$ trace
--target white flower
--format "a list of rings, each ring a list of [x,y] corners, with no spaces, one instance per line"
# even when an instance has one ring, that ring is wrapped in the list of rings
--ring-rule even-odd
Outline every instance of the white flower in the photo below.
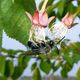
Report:
[[[65,34],[66,35],[68,31],[68,27],[62,22],[60,22],[58,23],[53,25],[51,29],[50,30],[52,34],[52,40],[56,43],[58,43],[64,36],[65,38]]]

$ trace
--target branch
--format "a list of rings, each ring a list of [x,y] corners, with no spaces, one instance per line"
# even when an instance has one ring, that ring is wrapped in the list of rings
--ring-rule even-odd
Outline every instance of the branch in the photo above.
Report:
[[[57,56],[52,56],[51,54],[39,53],[33,53],[32,50],[25,51],[21,50],[10,50],[12,49],[8,50],[3,48],[2,47],[1,52],[3,52],[3,54],[0,54],[0,57],[4,56],[4,57],[17,58],[20,56],[30,56],[32,58],[45,59],[55,59],[60,60],[59,55]],[[17,52],[18,53],[22,53],[20,55],[16,57]],[[4,55],[4,53],[9,53],[6,55]]]

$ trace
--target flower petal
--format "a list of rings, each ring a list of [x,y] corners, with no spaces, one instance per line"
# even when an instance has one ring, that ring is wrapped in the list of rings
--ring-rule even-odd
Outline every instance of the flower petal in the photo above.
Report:
[[[72,14],[67,13],[63,18],[62,21],[68,28],[71,28],[72,23],[73,25],[74,18]]]
[[[49,20],[48,24],[56,17],[54,16],[53,16],[49,18]]]
[[[25,12],[28,17],[32,23],[32,17],[30,13],[26,12]]]
[[[32,21],[33,25],[38,25],[39,23],[39,12],[37,11],[36,10],[33,16]]]
[[[48,25],[48,15],[45,11],[44,13],[40,13],[39,16],[39,23],[40,25],[45,27],[46,26]]]

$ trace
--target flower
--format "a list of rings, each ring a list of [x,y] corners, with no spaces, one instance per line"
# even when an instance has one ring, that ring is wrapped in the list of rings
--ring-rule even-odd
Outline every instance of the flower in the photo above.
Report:
[[[68,29],[72,28],[71,24],[72,26],[74,19],[75,16],[71,14],[67,13],[62,19],[62,21],[68,28]]]
[[[47,4],[48,0],[45,0],[41,10],[40,11],[36,10],[33,15],[34,16],[30,16],[32,15],[27,12],[26,13],[30,20],[31,20],[33,26],[34,25],[36,27],[44,27],[44,28],[48,26],[48,25],[54,18],[54,16],[53,16],[49,18],[48,19],[48,15],[45,9],[45,8]]]
[[[46,52],[45,48],[47,47],[47,49],[49,49],[48,53],[52,47],[56,44],[60,42],[65,36],[69,29],[73,27],[72,26],[74,19],[75,16],[71,14],[67,13],[62,19],[61,22],[54,24],[52,26],[49,30],[48,28],[49,33],[50,33],[48,37],[48,31],[46,35],[45,30],[45,29],[49,24],[55,17],[53,16],[49,18],[48,19],[48,15],[45,9],[45,8],[47,4],[48,0],[45,0],[42,7],[40,11],[36,10],[32,16],[30,13],[26,12],[26,13],[30,20],[32,24],[31,31],[30,29],[29,41],[29,45],[30,47],[33,51],[38,50],[38,53],[40,51],[41,53],[45,53],[43,52],[47,53]],[[41,51],[39,50],[43,50]]]
[[[48,19],[48,15],[45,9],[45,8],[47,4],[48,0],[45,0],[42,7],[40,11],[36,10],[32,16],[30,13],[26,12],[26,13],[30,20],[32,24],[32,26],[30,32],[29,41],[33,41],[31,42],[36,43],[37,42],[38,43],[45,42],[45,37],[46,37],[45,33],[45,29],[48,25],[54,18],[54,16],[53,16],[49,18]]]
[[[50,30],[52,34],[51,33],[52,37],[52,41],[53,40],[55,44],[59,43],[65,36],[67,34],[68,30],[67,26],[62,22],[57,22],[59,23],[54,24]]]
[[[52,39],[54,42],[55,43],[59,43],[65,36],[70,28],[72,28],[73,22],[76,15],[77,14],[73,14],[75,15],[67,13],[62,19],[61,22],[57,23],[53,25],[52,26],[50,30],[52,35]]]

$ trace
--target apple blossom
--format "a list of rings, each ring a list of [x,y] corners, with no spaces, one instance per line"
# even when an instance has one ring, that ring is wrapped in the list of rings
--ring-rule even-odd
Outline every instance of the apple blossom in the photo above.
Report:
[[[70,28],[72,28],[72,26],[75,16],[71,14],[67,13],[62,19],[61,22],[59,22],[53,25],[50,30],[52,34],[52,40],[56,43],[57,43],[64,38]]]
[[[36,10],[33,15],[34,16],[30,16],[32,15],[27,12],[26,13],[30,20],[32,24],[31,31],[30,29],[30,34],[29,41],[32,41],[33,43],[37,42],[41,43],[43,40],[45,43],[45,29],[48,25],[54,18],[54,16],[53,16],[49,18],[48,19],[48,15],[45,9],[45,8],[47,4],[48,0],[45,0],[42,7],[40,11]]]

